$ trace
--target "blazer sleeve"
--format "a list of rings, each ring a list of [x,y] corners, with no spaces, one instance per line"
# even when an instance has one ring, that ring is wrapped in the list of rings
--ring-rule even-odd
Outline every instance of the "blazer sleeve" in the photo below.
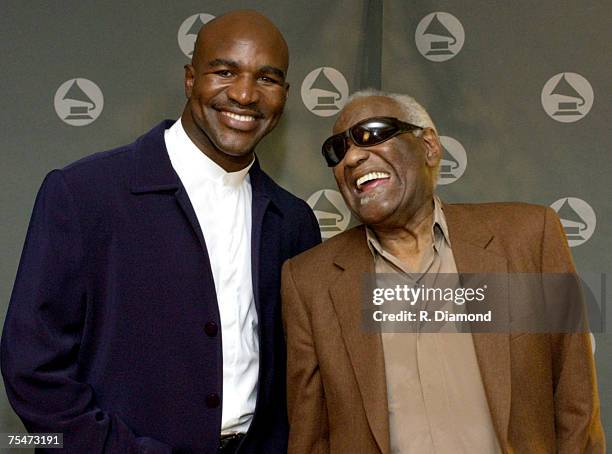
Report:
[[[287,339],[287,387],[289,430],[288,454],[326,454],[330,452],[328,422],[324,391],[321,379],[316,351],[308,312],[296,286],[292,272],[292,261],[288,260],[283,267],[281,288],[283,307],[283,322]]]
[[[558,453],[562,454],[577,453],[605,453],[605,439],[600,418],[600,410],[595,368],[589,333],[585,332],[552,335],[555,420]],[[557,214],[552,209],[546,208],[541,258],[542,273],[576,273],[567,242]]]
[[[124,422],[114,415],[98,407],[92,387],[83,380],[79,368],[79,348],[87,312],[87,288],[85,255],[75,203],[61,171],[53,171],[45,179],[36,199],[2,335],[0,357],[2,373],[9,401],[29,432],[63,432],[64,450],[53,449],[49,452],[84,453],[171,453],[170,447],[158,441],[145,437],[137,437]]]

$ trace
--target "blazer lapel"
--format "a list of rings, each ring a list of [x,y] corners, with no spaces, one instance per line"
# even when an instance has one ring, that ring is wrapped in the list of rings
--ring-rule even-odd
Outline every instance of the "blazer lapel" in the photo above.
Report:
[[[354,371],[370,428],[382,453],[389,453],[389,428],[385,373],[384,356],[380,334],[365,331],[362,326],[362,285],[364,273],[374,273],[374,263],[366,242],[365,232],[362,226],[351,231],[346,245],[333,262],[343,270],[329,292],[341,327],[342,334]]]
[[[133,194],[166,193],[173,194],[179,206],[189,223],[199,242],[206,259],[204,277],[207,281],[207,287],[214,290],[215,287],[204,237],[195,212],[187,193],[171,163],[165,143],[164,132],[172,126],[175,121],[165,120],[146,134],[137,139],[131,159],[130,180],[130,189]],[[213,290],[212,294],[216,303],[216,294]]]
[[[262,413],[269,405],[269,397],[272,390],[271,385],[274,381],[274,376],[279,374],[278,370],[284,370],[286,364],[278,364],[282,359],[276,353],[278,346],[278,342],[282,342],[283,336],[280,322],[280,306],[277,295],[278,291],[274,291],[280,280],[280,265],[282,261],[281,241],[282,233],[282,213],[270,180],[260,168],[257,159],[249,171],[252,193],[251,257],[251,266],[252,286],[255,306],[258,318],[258,334],[260,362],[256,409],[254,418],[258,419]]]
[[[483,220],[459,206],[443,205],[444,212],[448,226],[451,245],[457,268],[459,273],[508,273],[508,265],[503,252]],[[510,334],[503,333],[473,333],[473,340],[477,358],[494,426],[502,447],[507,445],[511,397],[510,344]],[[495,314],[502,326],[507,326],[509,312],[507,305],[503,307],[496,307]]]
[[[271,189],[269,179],[261,169],[257,158],[249,172],[252,191],[252,216],[251,239],[251,261],[254,298],[258,314],[261,318],[261,285],[269,285],[269,283],[261,282],[262,276],[271,275],[270,270],[264,270],[262,260],[275,263],[283,263],[280,254],[280,219],[265,218],[267,214],[282,218],[283,214],[279,207],[274,190]]]
[[[253,193],[252,207],[251,250],[251,272],[253,281],[252,283],[256,308],[259,315],[261,318],[260,295],[260,280],[259,275],[260,261],[260,257],[262,250],[262,231],[264,215],[270,202],[269,198],[263,194],[259,194]]]

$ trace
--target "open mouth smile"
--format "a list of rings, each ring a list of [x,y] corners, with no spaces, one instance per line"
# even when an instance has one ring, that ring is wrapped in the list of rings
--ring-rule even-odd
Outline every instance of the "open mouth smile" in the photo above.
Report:
[[[244,132],[252,131],[258,127],[259,119],[263,117],[259,115],[247,114],[240,114],[226,110],[221,110],[217,110],[220,122],[226,126],[232,129]]]
[[[386,183],[387,180],[390,179],[390,174],[385,172],[375,171],[374,172],[370,172],[358,178],[355,183],[357,190],[362,192],[370,190],[382,184]]]
[[[255,120],[255,117],[250,115],[241,115],[226,111],[221,111],[221,114],[226,116],[237,121],[244,122],[251,122]]]

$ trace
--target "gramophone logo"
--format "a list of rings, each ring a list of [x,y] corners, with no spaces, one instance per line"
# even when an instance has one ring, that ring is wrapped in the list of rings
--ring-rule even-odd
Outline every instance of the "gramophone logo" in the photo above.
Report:
[[[202,26],[216,17],[212,15],[205,13],[193,15],[184,20],[179,28],[177,37],[179,46],[181,50],[188,58],[192,57],[197,34]]]
[[[541,101],[544,109],[549,116],[558,122],[569,123],[578,121],[588,114],[592,107],[594,99],[594,93],[589,81],[579,74],[568,72],[557,74],[547,81],[542,90],[541,97]]]
[[[98,86],[93,82],[87,79],[81,78],[75,78],[67,81],[62,84],[55,93],[54,102],[54,106],[57,114],[61,120],[70,125],[75,126],[83,126],[91,123],[98,118],[102,111],[104,102],[102,92]]]
[[[461,22],[454,16],[445,12],[434,12],[424,17],[419,23],[415,32],[415,41],[417,48],[422,55],[427,59],[434,62],[442,62],[451,59],[459,53],[463,46],[465,39],[465,33]]]
[[[443,147],[443,155],[440,163],[438,180],[437,185],[446,185],[457,181],[464,173],[467,167],[467,154],[461,143],[452,137],[444,136],[440,136],[440,140]]]
[[[550,206],[558,213],[570,247],[574,247],[584,243],[591,237],[595,230],[596,224],[596,216],[594,211],[588,203],[578,198],[571,197],[567,197],[558,200]]]
[[[338,191],[328,189],[324,189],[314,193],[308,198],[307,202],[312,209],[318,221],[321,232],[321,236],[325,239],[330,238],[343,231],[348,227],[350,220],[350,212],[341,195]]]
[[[301,89],[302,100],[307,109],[316,115],[323,117],[327,117],[335,115],[343,106],[347,99],[349,90],[347,82],[344,76],[336,69],[329,67],[320,67],[310,72],[305,78],[302,84]]]

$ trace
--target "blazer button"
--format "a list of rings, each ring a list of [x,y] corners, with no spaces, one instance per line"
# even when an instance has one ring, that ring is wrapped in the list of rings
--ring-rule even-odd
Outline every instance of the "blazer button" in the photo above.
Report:
[[[218,326],[215,322],[211,321],[206,323],[204,328],[205,332],[209,337],[213,337],[217,335],[218,331]]]
[[[215,393],[212,393],[206,396],[206,403],[207,407],[211,408],[215,408],[219,407],[220,403],[220,399],[219,394]]]

